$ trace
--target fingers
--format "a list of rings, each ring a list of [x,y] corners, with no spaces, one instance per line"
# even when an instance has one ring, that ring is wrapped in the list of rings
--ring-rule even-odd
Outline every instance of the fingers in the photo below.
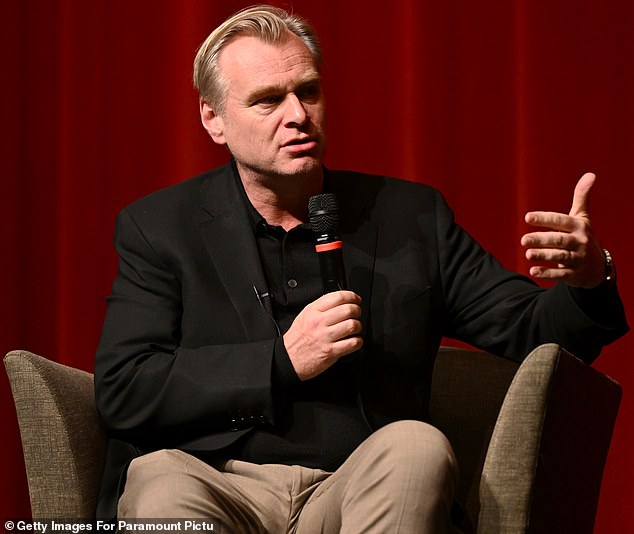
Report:
[[[569,232],[555,231],[532,232],[523,236],[520,242],[525,249],[525,256],[527,260],[537,262],[557,263],[558,267],[553,273],[540,268],[531,269],[531,274],[540,278],[553,278],[558,274],[560,278],[566,278],[569,273],[561,271],[561,267],[570,268],[575,268],[583,264],[586,259],[590,235],[589,229],[584,226],[577,226]]]
[[[589,200],[590,192],[596,180],[596,175],[593,173],[585,173],[577,183],[574,190],[572,207],[568,215],[556,212],[540,211],[534,211],[526,213],[525,220],[527,224],[564,232],[572,232],[583,229],[582,227],[589,219]]]
[[[565,232],[572,232],[581,229],[584,223],[584,219],[580,219],[573,216],[555,212],[541,211],[533,211],[527,213],[525,217],[525,222],[532,226],[546,228],[553,230]]]
[[[320,311],[326,311],[340,305],[347,304],[352,304],[361,305],[361,297],[352,291],[344,290],[343,291],[339,291],[327,293],[314,301],[313,305]]]
[[[541,266],[534,266],[530,268],[530,276],[544,280],[568,280],[573,278],[575,273],[574,269],[560,265],[558,268]]]
[[[571,266],[575,263],[575,253],[567,248],[538,248],[536,249],[527,249],[525,253],[526,259],[530,261],[548,262],[561,264]]]
[[[594,287],[601,282],[601,271],[603,264],[601,248],[593,232],[589,214],[589,200],[590,192],[596,180],[594,173],[586,173],[580,178],[574,190],[572,206],[568,215],[561,213],[542,211],[534,211],[526,214],[525,220],[528,224],[544,229],[528,233],[521,238],[521,245],[526,249],[525,256],[530,261],[543,262],[548,265],[530,267],[530,274],[536,278],[552,280],[565,280],[568,284],[580,287]]]
[[[535,212],[527,214],[526,220],[535,222],[537,226],[548,227],[553,230],[532,232],[524,235],[521,239],[521,246],[526,249],[525,256],[530,261],[540,261],[560,263],[569,266],[574,266],[583,261],[591,233],[589,221],[560,214],[545,212]]]
[[[360,297],[351,291],[339,291],[324,295],[304,308],[298,315],[287,332],[283,336],[286,349],[297,374],[301,380],[305,380],[316,376],[334,364],[340,358],[358,350],[362,347],[363,341],[360,335],[362,331]]]
[[[349,310],[343,309],[341,310],[337,310],[337,316],[329,315],[326,319],[329,339],[332,341],[336,341],[346,337],[361,333],[360,311],[353,309]]]
[[[319,299],[314,303],[315,308],[321,313],[315,317],[315,329],[323,325],[326,329],[327,339],[332,342],[336,342],[345,338],[356,335],[361,333],[362,327],[360,320],[361,314],[361,298],[353,292],[347,291],[340,291],[326,294]]]
[[[584,248],[588,242],[588,237],[587,233],[580,230],[575,230],[570,233],[562,232],[534,232],[524,235],[521,240],[521,245],[526,249],[526,257],[530,260],[564,261],[569,259],[570,255]],[[549,255],[549,258],[544,255],[553,250],[562,255],[561,260],[556,256]]]
[[[585,173],[578,182],[575,188],[573,196],[573,203],[569,215],[573,217],[580,217],[589,218],[589,198],[590,192],[596,180],[596,175],[593,173]]]
[[[346,337],[337,341],[333,343],[333,353],[336,353],[338,359],[342,357],[347,356],[361,349],[363,345],[363,339],[357,335],[354,336]]]

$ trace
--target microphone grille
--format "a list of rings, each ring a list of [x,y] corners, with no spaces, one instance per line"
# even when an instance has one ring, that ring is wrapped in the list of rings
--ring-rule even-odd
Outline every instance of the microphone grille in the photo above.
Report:
[[[331,193],[324,193],[310,197],[308,207],[309,221],[313,232],[317,234],[330,233],[337,233],[339,222],[339,211],[336,196]]]

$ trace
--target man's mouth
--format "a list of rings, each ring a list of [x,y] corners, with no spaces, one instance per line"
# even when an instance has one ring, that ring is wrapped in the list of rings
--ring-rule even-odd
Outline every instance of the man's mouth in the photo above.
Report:
[[[296,153],[305,151],[312,150],[317,147],[317,141],[313,138],[308,137],[302,138],[292,139],[284,143],[281,147],[286,151]]]

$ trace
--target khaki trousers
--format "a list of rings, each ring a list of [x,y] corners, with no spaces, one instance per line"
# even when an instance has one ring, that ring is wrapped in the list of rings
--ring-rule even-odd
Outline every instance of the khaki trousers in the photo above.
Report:
[[[450,513],[458,480],[457,462],[450,444],[443,434],[432,426],[416,421],[400,421],[381,428],[364,441],[334,473],[297,466],[275,465],[259,465],[233,460],[210,465],[180,450],[160,450],[135,459],[129,467],[127,481],[118,509],[119,518],[212,518],[218,522],[222,533],[300,533],[428,533],[439,534],[451,531]]]

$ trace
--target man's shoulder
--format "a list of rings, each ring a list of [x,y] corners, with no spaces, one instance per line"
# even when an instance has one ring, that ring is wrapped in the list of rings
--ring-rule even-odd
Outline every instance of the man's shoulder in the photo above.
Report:
[[[151,212],[166,215],[170,212],[193,208],[200,205],[202,195],[210,189],[215,181],[231,178],[231,165],[227,164],[213,169],[177,183],[156,190],[128,204],[123,210],[135,214],[139,214]]]
[[[354,187],[361,187],[374,184],[381,186],[405,190],[415,190],[430,193],[436,190],[433,186],[421,182],[408,180],[392,176],[378,174],[352,170],[327,169],[330,181],[342,182]]]
[[[432,186],[427,184],[384,175],[346,170],[328,170],[328,181],[331,188],[340,198],[353,197],[359,199],[368,199],[378,203],[383,199],[391,204],[396,201],[419,204],[422,202],[426,203],[430,202],[435,203],[442,196],[438,190]]]

